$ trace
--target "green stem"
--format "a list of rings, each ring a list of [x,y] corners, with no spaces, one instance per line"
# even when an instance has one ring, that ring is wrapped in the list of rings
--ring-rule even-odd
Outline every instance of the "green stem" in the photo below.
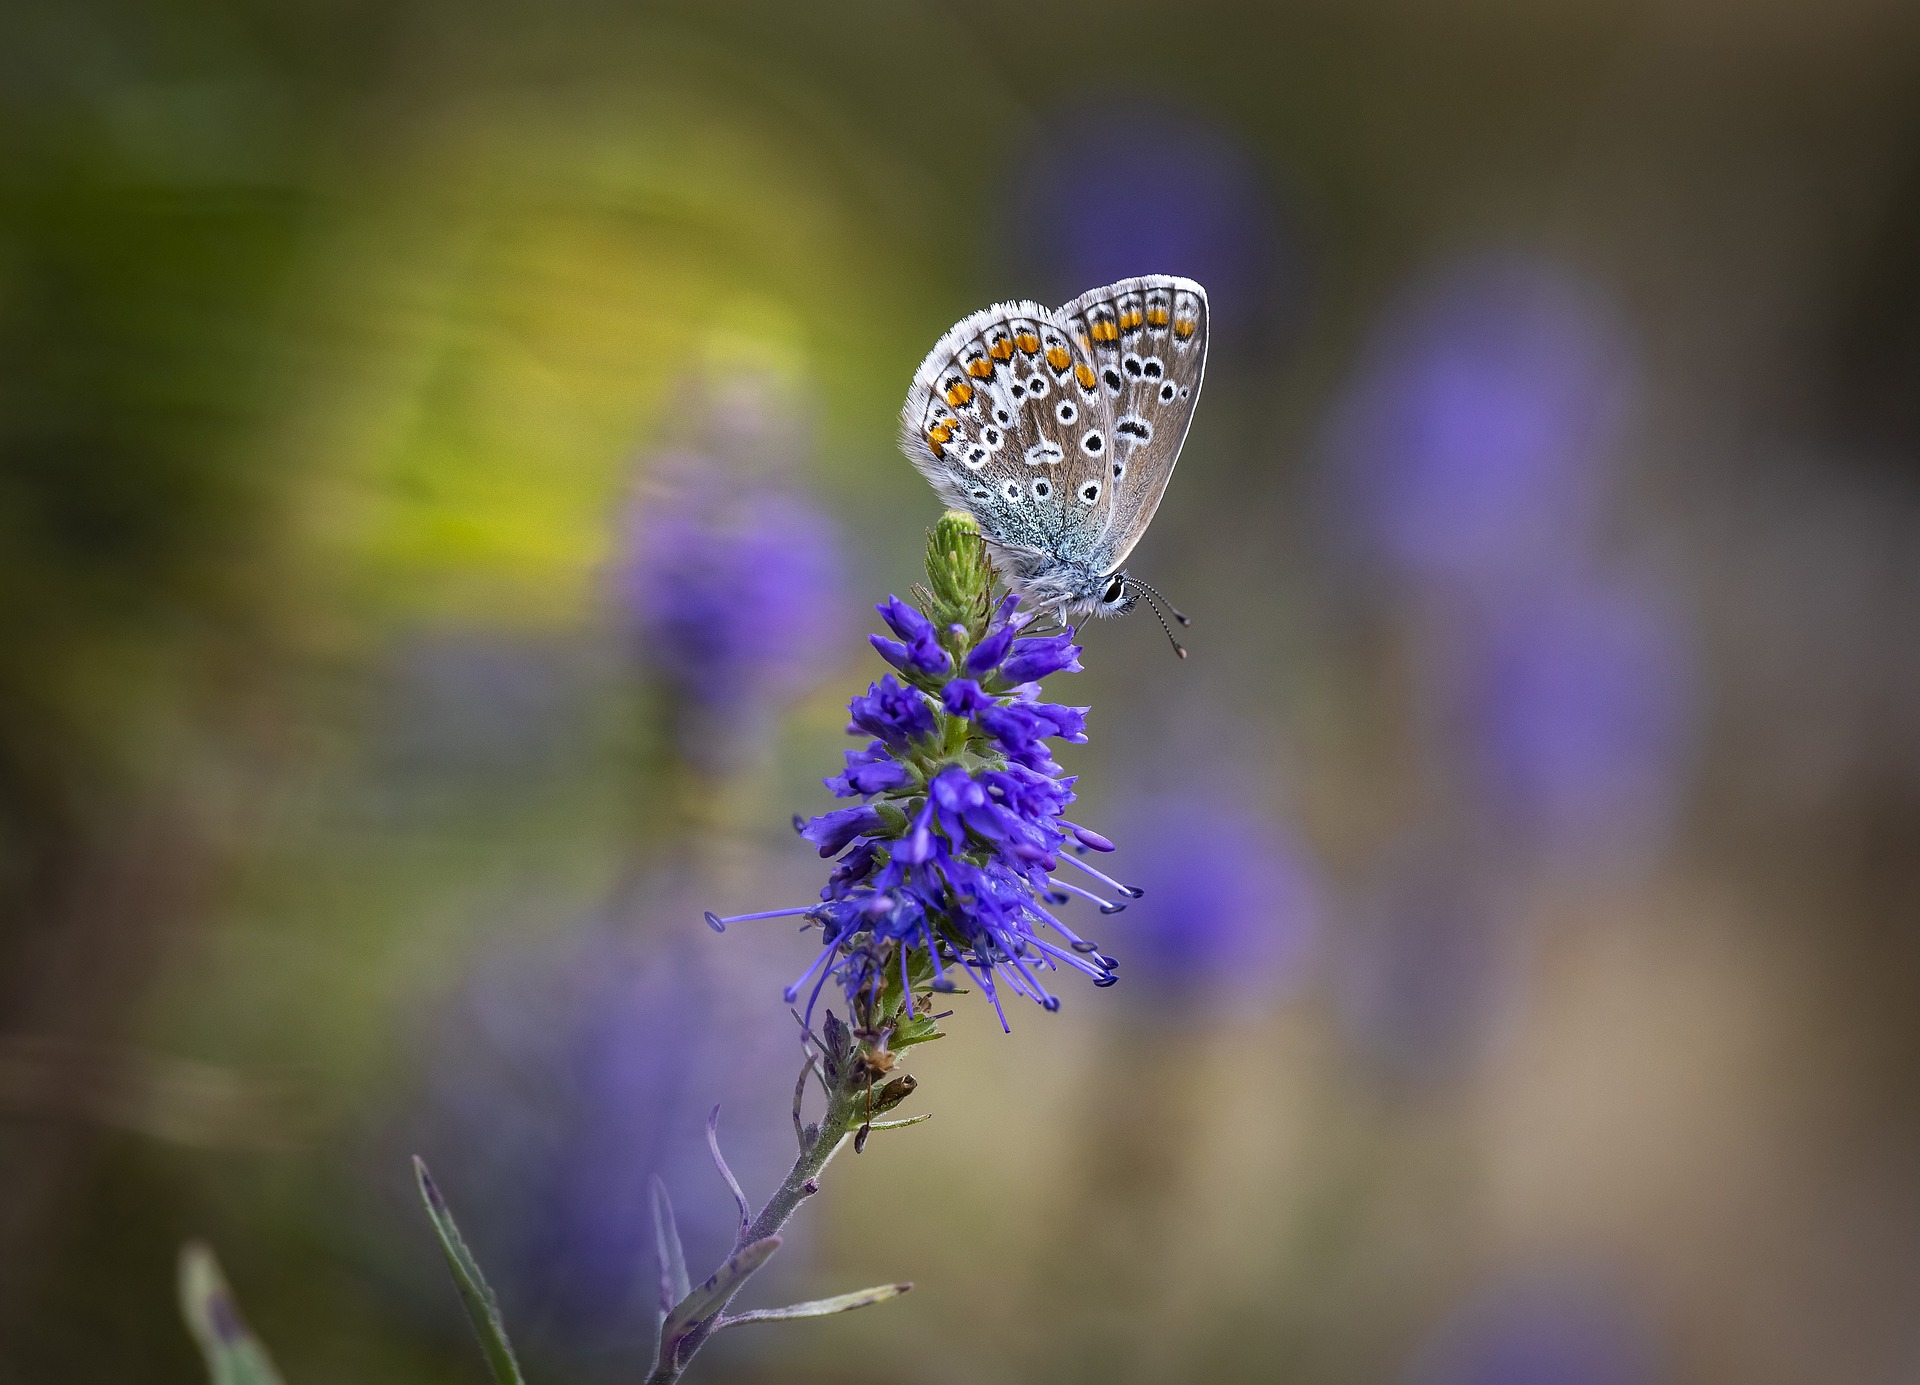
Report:
[[[862,1121],[864,1087],[850,1091],[836,1089],[820,1124],[781,1184],[742,1235],[735,1250],[777,1234],[804,1201],[819,1190],[818,1176]],[[714,1313],[698,1325],[681,1346],[672,1365],[656,1364],[645,1385],[673,1385],[715,1328],[732,1294]]]

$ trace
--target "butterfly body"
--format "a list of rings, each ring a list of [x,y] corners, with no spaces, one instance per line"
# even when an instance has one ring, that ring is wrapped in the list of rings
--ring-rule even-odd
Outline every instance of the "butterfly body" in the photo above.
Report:
[[[1204,373],[1208,317],[1206,294],[1196,282],[1173,276],[1145,276],[1096,289],[1055,310],[1027,300],[999,304],[968,316],[942,337],[917,371],[902,410],[901,446],[946,504],[973,514],[1011,586],[1062,619],[1118,614],[1132,605],[1123,565],[1157,510],[1190,423]]]

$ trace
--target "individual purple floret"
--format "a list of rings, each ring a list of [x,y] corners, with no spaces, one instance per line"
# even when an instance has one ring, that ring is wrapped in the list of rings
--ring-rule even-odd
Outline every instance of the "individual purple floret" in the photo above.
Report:
[[[845,771],[824,781],[836,795],[866,801],[795,823],[800,833],[836,864],[818,904],[773,913],[802,914],[821,930],[821,950],[786,993],[790,1004],[805,994],[808,1017],[829,979],[838,980],[856,1017],[882,1014],[882,994],[893,982],[911,1018],[921,975],[932,991],[951,991],[967,977],[987,995],[1006,1026],[1002,988],[1058,1009],[1045,975],[1064,967],[1079,971],[1102,987],[1114,984],[1116,963],[1066,925],[1053,910],[1080,895],[1110,914],[1141,893],[1082,862],[1081,852],[1113,849],[1105,838],[1064,819],[1075,781],[1052,760],[1049,739],[1084,742],[1087,709],[1037,701],[1036,681],[1050,673],[1080,669],[1072,628],[1045,636],[1021,636],[1032,619],[1012,595],[990,602],[992,577],[978,533],[964,517],[949,515],[935,532],[928,562],[934,590],[919,593],[933,615],[893,597],[876,609],[899,640],[875,636],[874,647],[896,668],[850,704],[851,732],[876,737],[865,750],[847,753]],[[1056,878],[1067,865],[1086,875],[1094,890]]]
[[[876,737],[891,749],[903,748],[915,739],[932,735],[935,729],[934,713],[925,696],[913,688],[903,686],[891,675],[885,675],[862,696],[854,698],[849,705],[851,723],[850,732],[862,732]]]
[[[903,643],[877,635],[869,636],[870,643],[886,660],[904,673],[937,675],[953,667],[951,658],[939,644],[935,627],[922,613],[893,596],[877,609],[886,622]]]

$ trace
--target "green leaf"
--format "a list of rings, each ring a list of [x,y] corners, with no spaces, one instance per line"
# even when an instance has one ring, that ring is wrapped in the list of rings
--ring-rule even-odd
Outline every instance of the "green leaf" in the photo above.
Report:
[[[879,1006],[880,1014],[891,1017],[904,1009],[905,995],[898,968],[894,966],[888,966],[880,997]]]
[[[888,1121],[879,1121],[868,1123],[871,1131],[881,1131],[905,1128],[931,1119],[933,1112],[924,1112],[908,1118]]]
[[[781,1308],[757,1310],[722,1318],[717,1325],[717,1330],[750,1323],[789,1321],[837,1314],[880,1303],[898,1297],[912,1289],[911,1282],[877,1286],[821,1300],[798,1303]]]
[[[179,1258],[178,1287],[182,1314],[205,1359],[212,1385],[281,1385],[281,1379],[263,1345],[255,1338],[245,1324],[212,1250],[200,1242],[184,1245]]]
[[[679,1346],[699,1323],[716,1314],[741,1286],[782,1245],[782,1238],[776,1235],[749,1244],[732,1256],[709,1278],[690,1292],[669,1314],[661,1330],[658,1365],[665,1370],[676,1369]]]
[[[675,1304],[685,1299],[691,1288],[683,1250],[670,1200],[664,1184],[657,1174],[651,1178],[651,1192],[660,1280],[660,1310],[663,1320]]]
[[[889,1040],[889,1046],[896,1051],[917,1044],[931,1041],[945,1036],[938,1023],[929,1012],[924,1002],[916,1002],[920,1009],[914,1017],[901,1020]]]
[[[416,1156],[413,1161],[417,1183],[426,1208],[497,1385],[525,1385],[509,1342],[496,1299],[460,1233],[450,1211],[422,1160]]]

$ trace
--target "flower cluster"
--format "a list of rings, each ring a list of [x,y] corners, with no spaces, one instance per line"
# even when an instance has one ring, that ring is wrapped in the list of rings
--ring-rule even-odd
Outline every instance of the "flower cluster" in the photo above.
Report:
[[[1042,974],[1066,966],[1084,972],[1100,987],[1114,984],[1116,964],[1051,912],[1078,895],[1112,914],[1125,906],[1054,874],[1069,862],[1098,884],[1130,899],[1140,894],[1080,860],[1087,851],[1112,851],[1106,838],[1063,817],[1075,793],[1047,747],[1051,738],[1084,743],[1086,709],[1040,701],[1039,679],[1081,669],[1071,627],[1052,635],[1023,635],[1033,618],[1013,595],[992,599],[992,571],[978,532],[966,516],[948,515],[931,535],[928,588],[917,589],[918,608],[894,597],[877,608],[893,636],[871,636],[874,648],[895,668],[850,703],[850,733],[871,737],[826,784],[837,796],[861,802],[794,824],[823,857],[837,858],[819,904],[737,917],[803,916],[821,929],[823,949],[786,994],[790,1003],[812,982],[808,1013],[829,978],[837,978],[856,1016],[877,1019],[896,1011],[916,1020],[914,991],[956,991],[952,971],[973,978],[1007,1025],[998,992],[1003,987],[1057,1010]],[[736,920],[706,916],[716,930]]]

